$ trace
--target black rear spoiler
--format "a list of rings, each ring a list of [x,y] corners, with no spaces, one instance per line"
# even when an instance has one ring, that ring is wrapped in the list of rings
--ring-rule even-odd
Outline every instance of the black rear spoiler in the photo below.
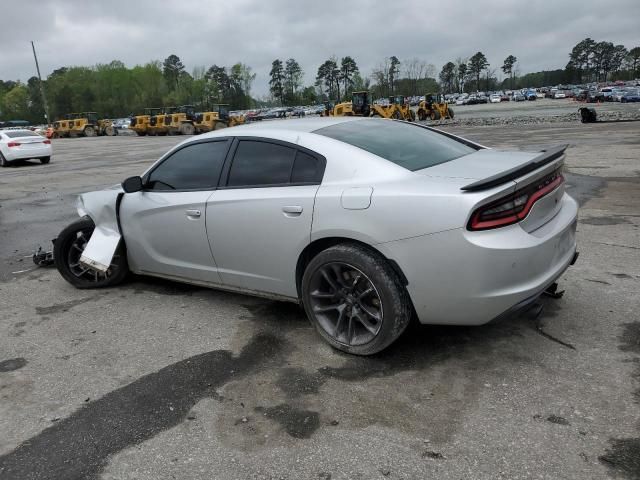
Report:
[[[522,165],[467,185],[461,188],[462,191],[470,192],[483,190],[491,188],[517,178],[539,168],[544,165],[550,163],[563,155],[569,145],[562,145],[541,151],[541,153],[529,161]]]

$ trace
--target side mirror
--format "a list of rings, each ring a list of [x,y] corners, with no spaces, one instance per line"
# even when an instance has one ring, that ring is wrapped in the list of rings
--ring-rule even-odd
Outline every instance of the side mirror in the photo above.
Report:
[[[143,189],[143,184],[142,180],[140,176],[135,176],[127,178],[122,184],[122,187],[125,193],[132,193],[140,191]]]

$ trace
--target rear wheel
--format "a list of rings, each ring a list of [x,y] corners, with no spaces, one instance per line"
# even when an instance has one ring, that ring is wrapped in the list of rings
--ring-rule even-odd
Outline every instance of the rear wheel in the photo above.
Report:
[[[44,157],[40,158],[40,162],[43,164],[48,164],[50,161],[50,156],[46,156],[48,157]]]
[[[180,129],[182,134],[185,135],[193,135],[195,132],[195,128],[193,124],[187,123],[183,123],[185,124],[182,124]]]
[[[450,119],[454,119],[454,113],[453,109],[449,108],[448,111],[448,115]]]
[[[434,109],[431,113],[430,117],[432,121],[439,120],[441,117],[439,111],[435,110]]]
[[[95,137],[96,135],[96,130],[93,128],[95,127],[87,126],[83,131],[84,136],[87,137]]]
[[[136,132],[138,136],[145,136],[146,134],[147,133],[142,131],[138,131]]]
[[[115,136],[117,133],[114,127],[112,126],[106,126],[104,130],[105,135],[110,136]]]
[[[89,218],[85,217],[74,222],[61,231],[54,244],[54,262],[62,277],[77,288],[83,289],[113,286],[123,281],[129,271],[125,250],[122,244],[118,247],[107,272],[103,272],[87,267],[80,263],[80,258],[95,228],[93,221]]]
[[[358,355],[370,355],[379,352],[387,347],[398,338],[408,325],[412,312],[410,300],[396,273],[381,255],[365,247],[355,244],[341,244],[324,250],[312,259],[305,270],[302,281],[302,299],[307,316],[320,334],[328,343],[339,350]]]
[[[0,167],[8,167],[9,165],[9,161],[6,160],[6,159],[0,151]]]

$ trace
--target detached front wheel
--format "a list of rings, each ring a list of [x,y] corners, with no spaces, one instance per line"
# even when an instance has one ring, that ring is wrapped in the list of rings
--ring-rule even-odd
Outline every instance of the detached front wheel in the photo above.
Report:
[[[396,340],[406,328],[410,320],[412,311],[410,299],[397,274],[380,254],[357,244],[342,244],[324,250],[311,260],[304,273],[302,281],[302,299],[307,316],[323,338],[334,347],[345,352],[358,355],[370,355],[380,352]]]
[[[116,285],[124,280],[129,272],[125,250],[122,244],[117,249],[110,266],[105,273],[83,265],[80,261],[83,252],[87,245],[95,227],[93,221],[89,218],[83,218],[74,222],[61,231],[54,244],[54,262],[62,277],[77,288],[82,289],[107,287]]]

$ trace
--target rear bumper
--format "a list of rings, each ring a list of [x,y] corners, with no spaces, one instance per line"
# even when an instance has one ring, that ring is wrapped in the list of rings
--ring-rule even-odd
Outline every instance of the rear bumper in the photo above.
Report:
[[[21,160],[28,159],[47,157],[52,155],[52,149],[50,145],[45,145],[26,149],[21,149],[15,148],[11,149],[6,153],[4,155],[7,161]]]
[[[566,194],[561,198],[562,206],[554,218],[535,231],[528,233],[518,224],[493,230],[476,232],[459,229],[377,245],[384,255],[397,262],[409,282],[407,287],[420,322],[427,324],[478,325],[487,323],[529,300],[533,301],[566,270],[574,259],[576,248],[575,232],[578,206],[575,201]]]

